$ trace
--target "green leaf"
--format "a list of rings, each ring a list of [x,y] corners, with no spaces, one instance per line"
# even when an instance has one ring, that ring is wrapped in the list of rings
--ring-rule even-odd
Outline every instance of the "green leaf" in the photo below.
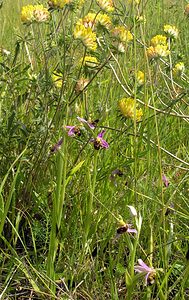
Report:
[[[81,168],[85,161],[86,160],[84,160],[80,162],[71,170],[70,174],[66,180],[66,186],[68,184],[75,173]]]
[[[125,273],[125,267],[119,263],[116,265],[116,270],[120,275],[121,273],[121,275]]]
[[[131,276],[126,268],[125,272],[125,276],[126,282],[127,287],[132,285],[132,280]]]

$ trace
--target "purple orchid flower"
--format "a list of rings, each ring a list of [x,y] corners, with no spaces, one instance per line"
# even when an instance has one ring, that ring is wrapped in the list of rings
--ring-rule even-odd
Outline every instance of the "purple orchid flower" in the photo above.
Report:
[[[133,233],[137,234],[137,230],[133,228],[132,229],[132,224],[129,224],[125,223],[125,224],[118,228],[117,230],[117,234],[120,234],[118,235],[125,233],[125,232],[129,233]]]
[[[77,116],[78,121],[81,121],[79,122],[84,123],[88,125],[90,129],[93,129],[91,130],[95,129],[95,128],[94,124],[93,124],[82,118],[78,117]]]
[[[143,261],[142,259],[138,259],[138,264],[140,265],[136,265],[134,268],[136,272],[140,273],[144,273],[145,275],[145,282],[146,286],[148,284],[152,284],[154,283],[154,279],[156,274],[156,270],[152,267],[147,266]]]
[[[162,176],[162,180],[166,188],[167,187],[169,186],[169,182],[166,176],[163,174]]]
[[[101,131],[97,136],[96,139],[91,139],[91,142],[93,142],[94,146],[95,149],[98,150],[101,148],[105,148],[105,149],[109,148],[109,144],[103,139],[104,133],[105,135],[105,130]]]
[[[52,145],[54,146],[50,149],[51,153],[55,153],[56,152],[60,149],[63,142],[63,138],[62,138],[54,145]]]
[[[76,126],[65,126],[68,130],[69,128],[68,135],[68,136],[72,136],[76,135],[80,136],[81,134],[80,129]]]

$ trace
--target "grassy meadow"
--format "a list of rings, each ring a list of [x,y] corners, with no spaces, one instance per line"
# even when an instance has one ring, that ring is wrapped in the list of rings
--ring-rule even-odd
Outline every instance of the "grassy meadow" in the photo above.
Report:
[[[17,299],[114,300],[122,299],[133,300],[184,300],[189,298],[189,134],[189,8],[187,1],[165,0],[154,1],[150,0],[52,0],[48,1],[0,0],[0,130],[1,134],[0,147],[0,299]]]

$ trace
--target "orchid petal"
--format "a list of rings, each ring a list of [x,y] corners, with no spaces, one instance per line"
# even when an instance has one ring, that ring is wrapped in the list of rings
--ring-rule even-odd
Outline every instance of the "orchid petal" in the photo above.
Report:
[[[138,259],[138,262],[140,266],[144,269],[144,272],[152,272],[154,269],[148,266],[144,263],[142,259]]]
[[[150,274],[150,272],[148,272],[145,277],[145,285],[149,284],[148,283],[148,278]]]
[[[76,126],[65,126],[68,130],[69,128],[68,135],[68,136],[72,136],[75,135],[74,128],[75,130]]]
[[[165,176],[163,173],[162,180],[164,183],[165,187],[168,187],[169,186],[169,182],[166,176]]]
[[[106,131],[104,130],[103,130],[96,136],[99,138],[103,138],[104,135]]]
[[[127,232],[130,233],[136,233],[137,235],[137,230],[136,229],[132,229],[128,228]]]
[[[105,140],[101,139],[101,146],[104,148],[109,148],[109,145]]]
[[[82,122],[80,123],[85,123],[86,124],[92,129],[96,128],[95,127],[95,126],[86,120],[80,117],[77,117],[78,121]]]

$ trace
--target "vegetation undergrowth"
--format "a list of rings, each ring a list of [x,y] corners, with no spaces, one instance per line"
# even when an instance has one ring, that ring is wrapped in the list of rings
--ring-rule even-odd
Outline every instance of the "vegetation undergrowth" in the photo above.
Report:
[[[189,299],[189,226],[188,179],[189,175],[188,132],[189,115],[188,64],[189,5],[185,1],[117,0],[42,0],[38,1],[21,1],[13,5],[10,1],[0,1],[0,11],[3,28],[1,36],[0,61],[0,124],[1,128],[0,211],[0,299],[161,299]],[[15,22],[13,27],[7,20]]]

